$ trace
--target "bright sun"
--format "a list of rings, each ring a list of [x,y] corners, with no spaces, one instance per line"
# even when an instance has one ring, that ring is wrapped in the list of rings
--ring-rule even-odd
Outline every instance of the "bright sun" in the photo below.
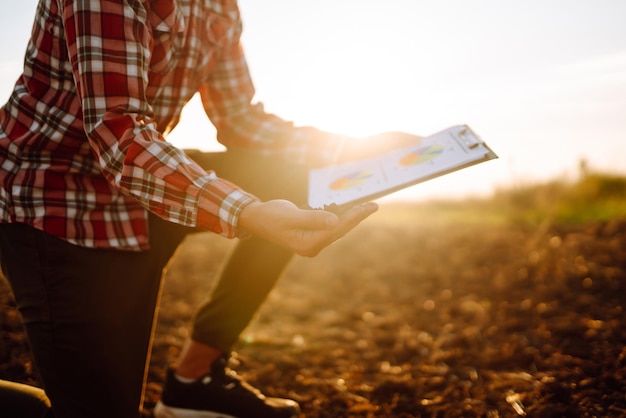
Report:
[[[216,139],[216,130],[208,118],[203,108],[199,93],[197,93],[185,107],[183,110],[180,121],[174,130],[168,135],[167,140],[180,148],[189,149],[198,149],[204,151],[221,151],[225,149]]]
[[[396,18],[397,30],[381,32],[380,9],[370,4],[355,12],[352,5],[337,5],[334,13],[330,15],[311,3],[302,11],[294,7],[295,19],[282,21],[274,27],[263,24],[262,20],[246,19],[242,40],[257,93],[255,99],[263,103],[266,110],[298,125],[309,125],[330,132],[362,137],[390,130],[402,130],[417,134],[422,125],[416,123],[421,104],[414,94],[416,90],[425,95],[429,95],[427,80],[433,81],[432,70],[418,62],[416,55],[403,53],[411,44],[406,32],[410,22]],[[196,95],[184,110],[179,126],[171,134],[168,140],[183,148],[193,147],[205,150],[223,149],[215,140],[215,130],[208,120]],[[326,22],[324,31],[309,23],[315,21]],[[389,12],[386,21],[395,15]],[[248,10],[250,16],[257,12]]]

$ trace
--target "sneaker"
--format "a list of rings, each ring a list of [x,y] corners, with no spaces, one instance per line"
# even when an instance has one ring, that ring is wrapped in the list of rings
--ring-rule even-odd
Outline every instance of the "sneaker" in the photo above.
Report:
[[[242,380],[236,373],[226,367],[228,361],[226,357],[220,357],[212,366],[212,372],[192,383],[183,383],[175,378],[173,370],[168,370],[166,379],[161,399],[155,407],[154,414],[156,418],[297,418],[301,410],[295,401],[287,399],[265,397],[260,391]]]

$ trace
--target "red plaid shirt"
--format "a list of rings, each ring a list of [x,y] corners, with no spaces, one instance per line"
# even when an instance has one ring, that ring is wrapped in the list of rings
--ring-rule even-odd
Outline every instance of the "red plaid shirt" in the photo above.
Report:
[[[216,127],[219,141],[228,147],[253,149],[262,152],[280,152],[293,159],[322,159],[331,154],[338,137],[309,128],[298,128],[264,111],[261,105],[252,103],[254,90],[240,45],[241,22],[236,0],[146,0],[133,2],[108,0],[75,1],[40,0],[23,71],[8,102],[0,111],[0,222],[23,222],[81,246],[138,250],[147,249],[147,209],[178,224],[210,230],[228,237],[235,237],[237,220],[242,208],[256,198],[234,185],[199,167],[180,150],[165,141],[163,135],[175,126],[184,104],[199,90],[208,115]]]

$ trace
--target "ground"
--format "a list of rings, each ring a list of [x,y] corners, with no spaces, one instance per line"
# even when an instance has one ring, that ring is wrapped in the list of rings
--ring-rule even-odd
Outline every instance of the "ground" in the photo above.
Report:
[[[452,223],[433,218],[413,217],[405,209],[384,208],[359,228],[312,260],[296,257],[238,346],[233,366],[240,374],[270,395],[292,397],[301,403],[304,418],[371,417],[618,417],[626,415],[626,220],[592,222],[575,226],[541,225],[533,227],[456,221]],[[175,358],[186,335],[195,308],[211,288],[213,276],[233,243],[207,233],[188,238],[167,275],[152,358],[144,415],[148,418],[160,392],[166,365]],[[18,315],[5,282],[0,280],[0,377],[38,385]]]

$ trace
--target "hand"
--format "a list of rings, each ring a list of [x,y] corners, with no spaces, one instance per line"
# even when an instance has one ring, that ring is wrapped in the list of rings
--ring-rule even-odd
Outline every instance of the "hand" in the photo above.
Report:
[[[318,210],[305,210],[286,200],[272,200],[265,202],[254,202],[246,206],[239,215],[238,228],[242,231],[268,240],[301,255],[311,257],[315,256],[324,248],[340,238],[377,210],[378,206],[374,203],[368,203],[354,207],[338,216],[330,212]]]
[[[421,137],[416,135],[402,132],[391,131],[365,137],[366,138],[356,138],[348,141],[343,145],[338,162],[342,162],[360,160],[375,157],[395,149],[404,148],[418,145],[421,141]]]

